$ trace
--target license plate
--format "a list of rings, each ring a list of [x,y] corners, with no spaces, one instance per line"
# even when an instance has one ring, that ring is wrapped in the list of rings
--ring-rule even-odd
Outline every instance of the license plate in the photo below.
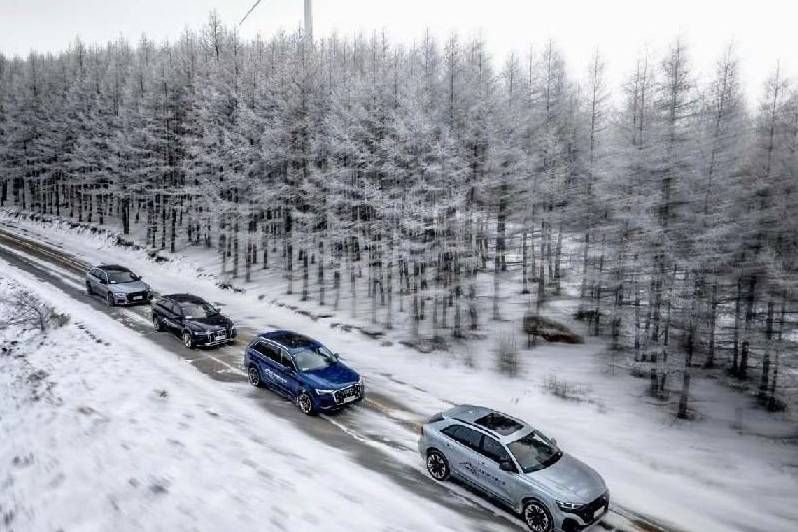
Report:
[[[594,512],[593,517],[595,519],[597,518],[605,512],[606,508],[607,507],[602,507],[600,508]]]
[[[226,339],[224,338],[226,338],[224,334],[220,334],[222,335],[217,335],[215,338],[216,341],[221,341]]]
[[[143,296],[135,296],[134,295],[133,300],[142,300],[143,298]]]
[[[343,402],[344,404],[352,402],[356,400],[357,396],[356,395],[352,395],[343,399]]]

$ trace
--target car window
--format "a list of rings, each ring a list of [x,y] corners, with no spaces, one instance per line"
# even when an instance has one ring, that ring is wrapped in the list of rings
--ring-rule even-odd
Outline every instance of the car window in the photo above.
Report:
[[[456,441],[480,453],[480,449],[482,434],[467,427],[460,425],[452,425],[442,430],[442,432]]]
[[[284,366],[281,358],[281,354],[279,350],[267,344],[261,344],[263,348],[263,355],[270,359],[273,362],[280,366]]]
[[[133,282],[139,280],[138,276],[132,272],[128,271],[120,270],[112,270],[107,273],[109,281],[112,284]]]
[[[254,343],[251,347],[252,349],[261,354],[265,356],[267,356],[268,350],[267,346],[261,342],[260,343],[259,341]]]
[[[183,315],[195,318],[204,318],[213,316],[219,313],[218,309],[206,302],[199,302],[187,301],[180,304]]]
[[[294,359],[300,372],[311,371],[328,368],[336,362],[334,355],[328,350],[322,346],[304,347],[294,350]]]
[[[485,436],[482,442],[482,454],[494,461],[500,463],[503,461],[511,461],[509,454],[503,446],[498,441],[491,437]]]
[[[283,352],[282,353],[282,365],[290,369],[295,369],[295,365],[293,360],[287,353]]]
[[[508,447],[518,463],[525,473],[543,469],[558,461],[563,454],[552,441],[535,431],[534,431],[513,442],[509,443]]]

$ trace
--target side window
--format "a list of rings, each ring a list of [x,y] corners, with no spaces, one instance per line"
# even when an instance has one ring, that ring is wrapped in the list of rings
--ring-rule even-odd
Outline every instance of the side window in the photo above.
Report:
[[[485,436],[482,443],[482,454],[494,461],[500,463],[503,461],[511,461],[509,454],[503,446],[497,441],[491,437]]]
[[[284,365],[283,364],[280,351],[271,346],[267,344],[262,344],[263,350],[263,354],[273,362],[280,366]]]
[[[446,434],[456,441],[470,448],[475,451],[480,452],[482,434],[464,426],[460,425],[451,425],[443,430],[443,433]]]
[[[183,313],[178,303],[174,302],[167,302],[167,307],[170,313],[171,313],[179,317],[183,315]]]
[[[283,351],[281,354],[282,359],[281,364],[286,367],[290,369],[295,369],[295,364],[294,366],[293,360],[288,354]]]

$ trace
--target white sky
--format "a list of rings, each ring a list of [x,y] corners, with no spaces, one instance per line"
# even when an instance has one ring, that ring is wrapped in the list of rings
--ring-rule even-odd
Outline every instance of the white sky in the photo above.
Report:
[[[454,30],[466,38],[480,31],[498,60],[511,50],[526,52],[530,45],[538,46],[551,36],[566,56],[572,75],[582,77],[594,48],[598,46],[607,60],[609,80],[615,87],[632,67],[639,51],[646,45],[659,55],[678,34],[688,43],[696,73],[711,73],[716,60],[732,38],[736,43],[742,62],[745,85],[752,104],[760,95],[762,84],[779,60],[786,75],[798,76],[798,0],[547,0],[403,0],[314,0],[316,36],[325,35],[336,29],[341,34],[385,29],[394,41],[411,42],[420,38],[427,27],[442,40]],[[143,32],[157,40],[174,40],[185,27],[198,28],[205,22],[211,9],[216,8],[225,22],[236,25],[254,0],[0,0],[0,54],[25,56],[30,50],[59,51],[78,35],[87,43],[103,43],[121,34],[135,42]],[[270,35],[277,29],[297,30],[302,24],[303,0],[264,0],[240,29],[243,36]]]

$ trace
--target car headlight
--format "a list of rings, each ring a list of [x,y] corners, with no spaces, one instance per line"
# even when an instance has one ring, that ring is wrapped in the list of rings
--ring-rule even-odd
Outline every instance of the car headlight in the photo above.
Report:
[[[564,511],[576,511],[580,509],[585,505],[581,503],[573,503],[569,502],[557,501],[557,504],[560,509]]]

